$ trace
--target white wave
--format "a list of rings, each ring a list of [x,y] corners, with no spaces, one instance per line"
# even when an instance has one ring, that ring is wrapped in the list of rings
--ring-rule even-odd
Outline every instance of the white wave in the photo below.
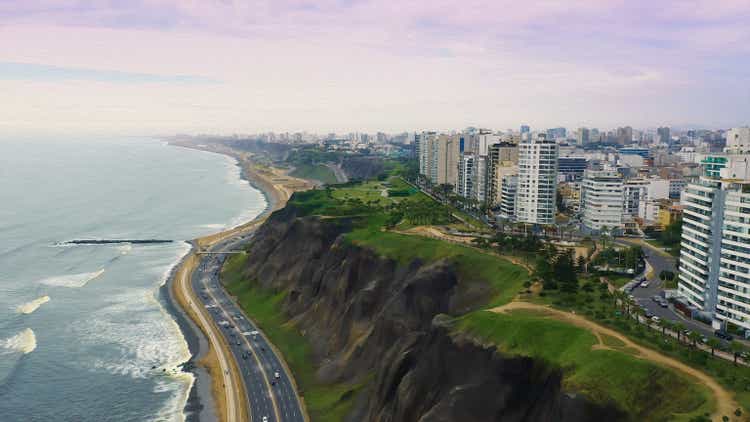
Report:
[[[121,255],[125,255],[129,253],[133,248],[132,244],[128,243],[124,243],[116,248],[120,251]]]
[[[32,329],[27,328],[17,334],[4,340],[0,340],[0,348],[5,349],[6,352],[17,352],[25,354],[31,353],[37,346],[35,334]]]
[[[159,380],[154,388],[154,393],[171,393],[171,396],[150,420],[152,422],[156,422],[177,421],[181,422],[185,420],[184,408],[195,379],[191,373],[184,373],[180,372],[178,375],[173,375],[168,378],[170,382],[166,382],[163,380]],[[173,378],[178,378],[181,382],[171,382]]]
[[[187,344],[180,327],[157,299],[153,289],[130,289],[127,292],[110,297],[111,305],[96,311],[86,319],[78,321],[71,328],[75,337],[80,338],[84,346],[96,347],[106,343],[116,347],[116,352],[107,357],[101,356],[89,364],[88,370],[101,371],[134,378],[155,380],[154,392],[166,395],[162,408],[152,417],[152,421],[185,421],[184,407],[195,379],[192,373],[182,371],[179,366],[191,357]],[[178,250],[172,265],[164,271],[156,281],[154,288],[163,285],[174,267],[189,251],[191,247],[186,241]]]
[[[41,280],[40,283],[50,286],[62,287],[77,288],[83,287],[89,282],[97,278],[103,274],[105,270],[101,268],[101,270],[94,272],[68,275],[51,277]]]
[[[21,305],[17,307],[17,312],[24,314],[31,314],[36,310],[43,304],[49,301],[50,297],[45,295]]]
[[[200,225],[200,228],[213,229],[222,229],[226,227],[226,225],[224,224],[220,224],[216,223],[218,224],[206,224]]]

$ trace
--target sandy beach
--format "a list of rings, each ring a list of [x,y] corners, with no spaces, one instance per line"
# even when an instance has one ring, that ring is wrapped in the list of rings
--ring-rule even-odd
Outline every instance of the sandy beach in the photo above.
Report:
[[[294,192],[313,188],[312,183],[286,175],[285,170],[259,165],[253,162],[250,154],[233,150],[219,145],[201,146],[179,143],[175,143],[178,146],[227,155],[234,158],[241,170],[241,178],[263,192],[267,202],[266,210],[252,220],[230,229],[196,239],[192,242],[194,247],[175,268],[166,286],[166,295],[174,304],[172,311],[185,334],[195,366],[189,365],[187,369],[195,373],[196,379],[185,408],[189,421],[211,419],[227,421],[227,402],[244,403],[246,395],[234,361],[231,357],[228,346],[213,324],[207,324],[207,313],[204,308],[193,305],[197,302],[189,282],[190,275],[199,263],[195,248],[204,249],[224,239],[254,230],[274,211],[283,207]],[[239,411],[234,418],[241,421],[250,421],[246,406],[235,404]],[[229,379],[221,368],[229,365]],[[233,397],[227,397],[227,391],[234,391]],[[237,387],[227,388],[227,383]],[[197,312],[203,313],[203,319]],[[216,346],[223,350],[215,350]]]

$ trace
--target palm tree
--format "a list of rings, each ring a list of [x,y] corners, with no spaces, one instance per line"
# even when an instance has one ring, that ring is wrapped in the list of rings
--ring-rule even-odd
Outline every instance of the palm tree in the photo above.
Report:
[[[685,328],[684,324],[683,324],[680,322],[676,322],[674,325],[673,329],[674,329],[677,335],[677,339],[679,343],[681,338],[680,338],[682,333]]]
[[[689,338],[692,344],[692,347],[696,347],[698,340],[702,337],[700,333],[694,331],[689,334]]]
[[[673,325],[671,321],[666,320],[662,320],[659,324],[662,329],[662,336],[666,336],[666,330],[668,329],[672,329]]]
[[[715,349],[719,347],[721,343],[718,339],[714,338],[709,338],[706,344],[711,348],[711,354],[713,357],[715,353]]]
[[[734,365],[736,365],[738,356],[743,352],[745,348],[744,347],[741,343],[735,340],[733,340],[730,344],[730,350],[732,351],[734,360]]]

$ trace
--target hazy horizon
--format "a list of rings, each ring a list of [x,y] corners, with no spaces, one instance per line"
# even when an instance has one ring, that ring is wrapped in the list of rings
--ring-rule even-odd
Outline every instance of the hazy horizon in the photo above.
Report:
[[[750,103],[750,2],[736,1],[577,1],[484,2],[412,1],[395,3],[364,0],[307,2],[296,1],[207,3],[175,0],[144,0],[96,5],[74,1],[15,1],[0,4],[0,136],[27,134],[103,134],[134,135],[303,131],[316,132],[448,130],[472,126],[505,129],[527,124],[537,129],[560,126],[609,128],[628,125],[639,128],[663,126],[723,128],[748,124]]]

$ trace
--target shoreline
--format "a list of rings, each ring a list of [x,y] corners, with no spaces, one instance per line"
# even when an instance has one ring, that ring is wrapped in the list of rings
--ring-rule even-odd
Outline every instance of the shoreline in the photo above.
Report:
[[[191,313],[185,299],[176,287],[178,275],[195,266],[196,249],[205,247],[237,233],[253,229],[262,223],[270,214],[284,206],[293,192],[312,187],[310,183],[287,177],[281,170],[270,167],[267,173],[257,168],[248,155],[221,146],[215,149],[189,144],[169,142],[168,146],[174,146],[227,156],[234,160],[240,171],[239,177],[261,192],[265,199],[266,205],[262,212],[247,222],[190,241],[191,248],[178,262],[173,268],[159,293],[164,300],[166,310],[175,319],[185,339],[191,357],[180,366],[182,370],[193,374],[194,381],[188,392],[183,414],[186,422],[206,422],[212,420],[226,421],[222,406],[226,399],[221,378],[211,376],[212,368],[215,372],[219,364],[216,353],[211,347],[203,327],[196,323],[197,317]],[[282,177],[296,183],[281,183],[272,179]]]

